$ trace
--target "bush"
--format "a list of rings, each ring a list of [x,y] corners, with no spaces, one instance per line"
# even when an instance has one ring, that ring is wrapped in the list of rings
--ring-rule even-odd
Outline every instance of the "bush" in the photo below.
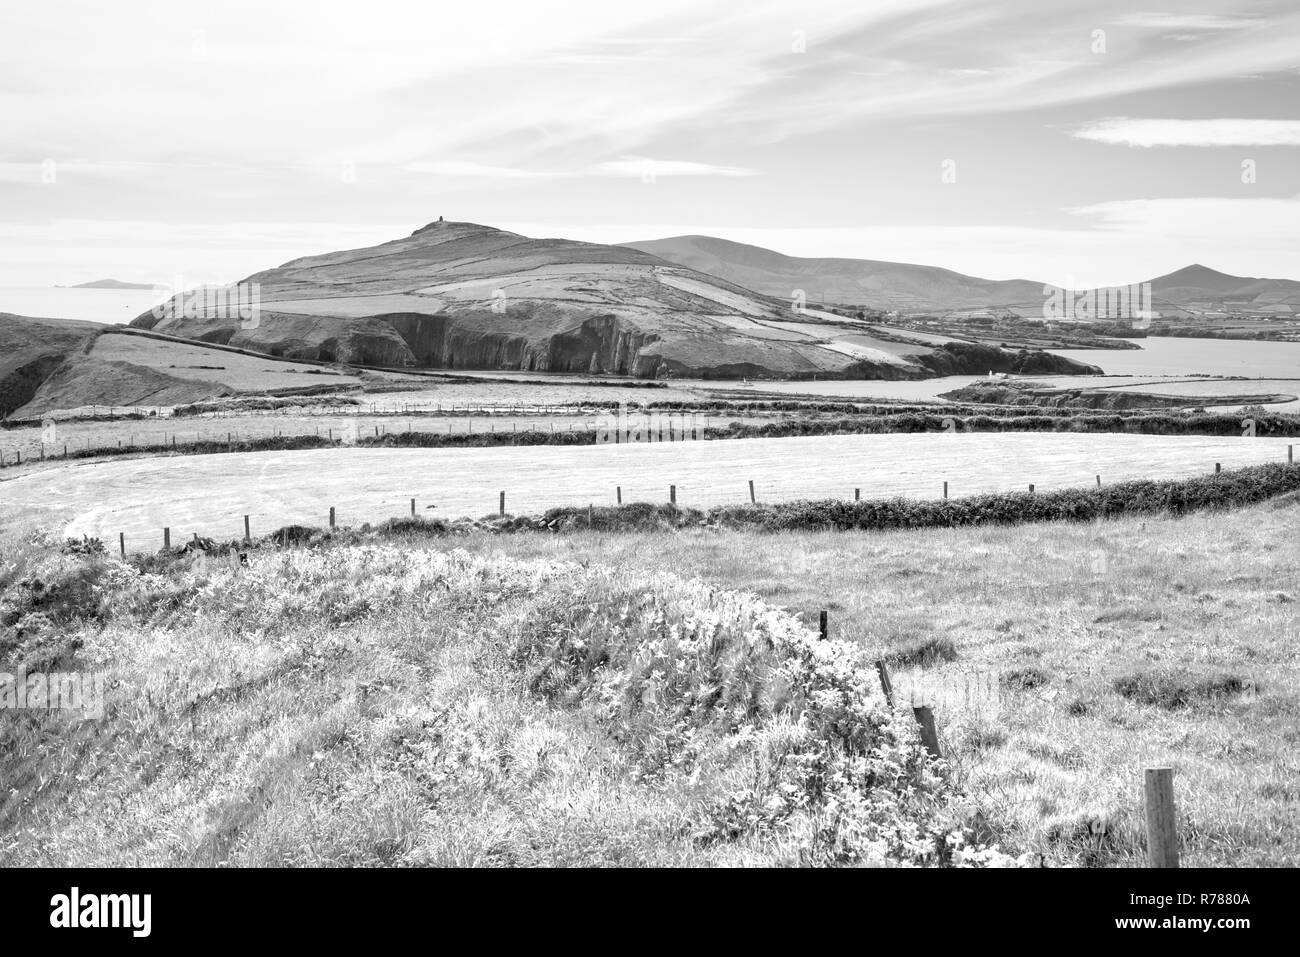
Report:
[[[955,661],[958,656],[955,644],[948,636],[931,636],[911,640],[885,654],[885,660],[890,663],[905,667],[911,666],[930,667],[939,663]]]
[[[1225,672],[1207,676],[1196,676],[1183,669],[1154,669],[1118,677],[1114,683],[1114,690],[1123,697],[1136,703],[1174,710],[1201,704],[1213,703],[1240,693],[1254,687],[1250,679]]]

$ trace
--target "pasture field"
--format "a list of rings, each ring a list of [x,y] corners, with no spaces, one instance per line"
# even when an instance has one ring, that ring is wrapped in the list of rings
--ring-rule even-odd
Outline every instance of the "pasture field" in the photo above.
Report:
[[[92,358],[141,366],[181,379],[218,382],[242,393],[323,386],[342,389],[361,386],[362,380],[357,376],[319,365],[255,356],[208,346],[202,343],[165,340],[133,334],[115,334],[111,332],[98,336],[89,353]]]
[[[520,534],[254,551],[246,568],[198,555],[143,566],[64,553],[23,527],[4,535],[0,604],[26,662],[105,674],[105,719],[81,722],[61,714],[3,725],[0,863],[7,865],[526,865],[985,864],[1131,866],[1143,863],[1142,767],[1173,766],[1185,866],[1290,866],[1300,855],[1300,672],[1293,649],[1300,638],[1300,538],[1291,533],[1300,503],[1292,496],[1240,511],[1080,524],[869,533]],[[923,765],[908,704],[933,705],[947,766]],[[890,662],[900,706],[892,720],[869,663],[879,655]],[[848,721],[872,771],[839,741]],[[818,643],[813,622],[827,609],[832,642]]]
[[[1143,866],[1142,768],[1161,764],[1174,767],[1186,866],[1235,867],[1294,866],[1300,858],[1300,606],[1300,500],[1295,495],[1240,511],[1102,522],[872,533],[691,533],[679,535],[523,535],[470,539],[474,555],[578,560],[609,567],[624,581],[645,580],[665,571],[756,594],[816,627],[818,610],[829,610],[830,634],[892,661],[899,700],[933,705],[945,750],[996,839],[1009,851],[1042,853],[1048,863],[1094,866]]]
[[[131,419],[56,423],[54,443],[46,443],[40,427],[0,430],[0,451],[7,465],[13,465],[19,452],[25,464],[39,460],[42,448],[47,459],[62,456],[65,444],[71,452],[82,449],[112,449],[119,441],[124,448],[167,445],[174,436],[177,443],[198,441],[224,444],[228,437],[243,441],[278,436],[321,436],[338,438],[351,429],[360,437],[411,431],[438,434],[527,431],[592,431],[611,421],[616,413],[592,410],[567,414],[548,413],[475,415],[471,413],[402,415],[396,410],[387,414],[369,414],[369,402],[351,414],[307,415],[290,409],[287,414],[254,414],[202,417]],[[694,417],[697,426],[716,425],[721,421],[757,424],[772,421],[772,416],[726,415],[700,413]],[[691,413],[672,413],[674,428],[691,421]]]
[[[1225,468],[1286,460],[1287,439],[1061,433],[916,433],[587,446],[502,447],[458,449],[342,448],[48,463],[0,475],[0,491],[8,507],[0,522],[30,518],[71,535],[88,534],[111,542],[124,532],[130,548],[156,549],[166,526],[177,543],[195,534],[226,541],[242,534],[242,515],[251,515],[256,535],[290,523],[323,525],[332,506],[341,525],[356,526],[408,514],[412,497],[421,516],[442,518],[477,517],[498,511],[498,492],[507,491],[507,512],[531,515],[559,505],[614,504],[619,485],[624,501],[666,502],[673,484],[681,506],[700,507],[748,502],[748,480],[760,501],[852,497],[857,487],[864,498],[940,498],[946,480],[952,497],[999,491],[1076,487],[1132,479],[1186,477],[1211,472],[1218,461]]]

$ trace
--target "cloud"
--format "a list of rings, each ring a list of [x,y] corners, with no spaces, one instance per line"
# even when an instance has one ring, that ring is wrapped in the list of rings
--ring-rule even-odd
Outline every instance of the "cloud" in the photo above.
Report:
[[[542,171],[529,170],[515,167],[499,166],[466,161],[448,161],[419,162],[406,163],[402,168],[409,172],[441,176],[492,179],[524,179],[529,180],[551,178],[565,174]]]
[[[1240,29],[1264,24],[1270,21],[1253,18],[1224,16],[1209,14],[1150,12],[1139,12],[1122,17],[1118,22],[1122,25],[1155,30],[1223,30]]]
[[[1115,117],[1097,121],[1074,131],[1074,137],[1104,143],[1143,147],[1170,146],[1221,147],[1232,146],[1300,146],[1300,120],[1284,120],[1231,118],[1205,119],[1146,119]]]
[[[597,164],[589,168],[588,172],[597,175],[625,177],[652,178],[663,176],[705,176],[744,177],[758,175],[756,170],[739,167],[725,166],[687,161],[663,160],[632,156],[627,156],[619,159]]]

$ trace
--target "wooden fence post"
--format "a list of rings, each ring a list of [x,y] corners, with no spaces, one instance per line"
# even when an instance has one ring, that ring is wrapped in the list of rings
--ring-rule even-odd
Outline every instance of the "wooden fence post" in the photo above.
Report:
[[[855,487],[854,492],[854,501],[860,501],[860,488]]]
[[[751,504],[756,504],[756,498],[755,494],[754,483],[752,479],[748,481],[749,493],[751,501]]]
[[[506,514],[506,493],[504,490],[499,492],[499,514],[503,516]]]
[[[886,660],[882,658],[876,660],[876,666],[879,676],[881,686],[889,708],[893,709],[895,704],[891,678]]]
[[[121,555],[124,559],[126,554],[125,547],[125,536],[123,532],[119,532],[119,543]]]
[[[616,496],[617,504],[621,506],[622,503],[621,486],[616,486]]]
[[[670,485],[670,503],[674,505],[676,504],[676,485]]]
[[[1215,474],[1221,474],[1221,463],[1215,462]]]
[[[1031,483],[1028,488],[1029,493],[1033,494],[1035,491],[1035,485]]]
[[[1096,474],[1096,481],[1097,487],[1101,487],[1101,478],[1100,474]]]
[[[164,550],[170,550],[171,546],[170,531],[170,527],[165,527],[163,531],[164,533]]]
[[[944,481],[943,486],[943,498],[946,500],[949,496],[949,483],[946,481]]]
[[[1149,865],[1158,868],[1175,868],[1179,867],[1177,825],[1173,786],[1173,769],[1167,767],[1145,768],[1145,810]]]
[[[336,526],[336,518],[335,507],[331,506],[329,510],[329,526],[332,531]]]
[[[410,505],[411,517],[414,518],[416,517],[416,499],[412,498],[410,501]]]
[[[244,522],[244,538],[246,542],[251,541],[250,528],[250,518],[247,514],[243,516]]]
[[[921,739],[926,749],[934,758],[942,758],[933,712],[931,706],[913,706],[914,715],[920,727]]]
[[[821,610],[819,616],[819,638],[824,641],[828,636],[828,614],[826,610]]]

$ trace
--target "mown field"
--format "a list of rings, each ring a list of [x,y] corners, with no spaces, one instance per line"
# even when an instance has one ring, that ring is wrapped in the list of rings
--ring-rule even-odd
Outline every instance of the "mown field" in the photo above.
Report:
[[[1216,461],[1226,468],[1286,460],[1287,439],[1056,433],[925,434],[832,436],[575,447],[560,446],[459,449],[344,448],[55,463],[0,474],[0,486],[8,508],[0,523],[30,518],[71,535],[89,534],[112,542],[125,532],[129,549],[156,549],[167,526],[176,543],[196,535],[228,540],[243,535],[242,516],[250,514],[255,535],[288,524],[323,525],[332,506],[341,525],[356,526],[408,514],[414,497],[419,515],[439,518],[478,517],[498,511],[500,491],[506,490],[509,513],[538,513],[555,506],[612,505],[621,485],[624,502],[667,502],[670,485],[676,485],[678,504],[695,508],[748,502],[751,478],[759,501],[852,497],[859,487],[863,498],[940,498],[945,480],[953,497],[1000,491],[1078,487],[1140,478],[1179,478],[1212,472]]]
[[[104,722],[28,713],[1,727],[0,864],[932,865],[1129,865],[1142,863],[1141,768],[1157,763],[1174,766],[1185,865],[1284,866],[1300,858],[1300,682],[1294,648],[1300,636],[1300,538],[1292,534],[1300,506],[1294,494],[1245,510],[1079,524],[878,533],[520,534],[254,550],[244,568],[203,554],[132,562],[66,553],[28,527],[7,533],[0,563],[0,645],[6,665],[105,671],[110,689]],[[947,762],[924,758],[906,704],[933,703]],[[871,662],[888,659],[902,703],[896,717],[883,702]],[[829,611],[831,642],[816,640],[818,610]]]

